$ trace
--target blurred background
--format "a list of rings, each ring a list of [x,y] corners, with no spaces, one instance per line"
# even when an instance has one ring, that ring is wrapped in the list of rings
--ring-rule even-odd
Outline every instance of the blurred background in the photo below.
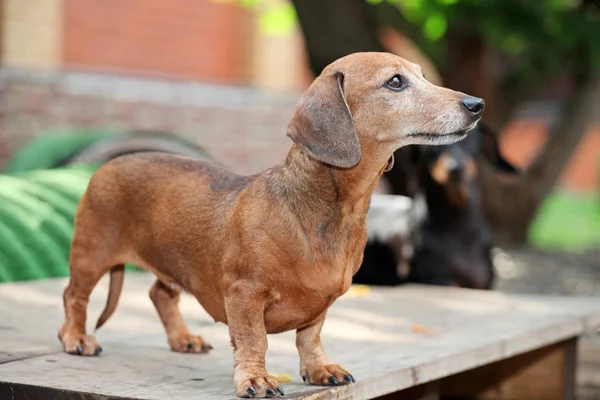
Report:
[[[491,174],[482,173],[483,207],[497,242],[518,249],[535,249],[521,254],[529,262],[523,263],[504,254],[499,259],[502,277],[513,278],[527,274],[527,263],[539,264],[539,258],[550,251],[549,261],[561,267],[571,263],[600,267],[600,128],[599,121],[600,9],[597,0],[325,0],[228,0],[0,0],[2,13],[0,17],[0,170],[6,175],[63,165],[81,150],[107,136],[125,134],[133,130],[176,135],[207,151],[216,161],[240,173],[254,173],[281,161],[291,144],[284,131],[299,94],[329,62],[355,51],[390,51],[420,64],[430,81],[485,98],[487,105],[484,121],[499,133],[500,148],[508,160],[525,171],[519,182],[505,181]],[[555,276],[541,286],[560,291],[567,280]],[[600,285],[576,284],[579,289],[600,294]]]
[[[596,0],[37,0],[0,0],[0,282],[68,275],[67,261],[75,206],[96,166],[117,155],[136,150],[161,149],[212,160],[243,174],[255,173],[283,160],[292,142],[286,137],[286,126],[301,92],[326,65],[338,58],[357,51],[389,51],[421,65],[429,81],[486,99],[485,123],[498,134],[499,146],[506,159],[524,171],[518,179],[508,179],[480,167],[482,210],[495,238],[494,259],[498,290],[600,296],[600,1]]]

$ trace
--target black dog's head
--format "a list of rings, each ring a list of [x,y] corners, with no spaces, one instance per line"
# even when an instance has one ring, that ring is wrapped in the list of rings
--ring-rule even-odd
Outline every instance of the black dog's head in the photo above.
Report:
[[[479,207],[479,178],[478,163],[482,161],[489,163],[497,172],[516,176],[520,172],[504,158],[500,151],[496,136],[486,126],[479,126],[462,141],[448,146],[422,146],[418,149],[419,159],[418,173],[421,186],[429,198],[427,203],[433,206],[432,213],[438,212],[451,215]]]
[[[488,226],[483,216],[480,201],[480,191],[478,166],[480,162],[487,162],[499,173],[516,176],[520,172],[502,156],[496,137],[486,126],[479,126],[462,141],[448,146],[423,146],[418,149],[418,173],[420,186],[426,197],[428,216],[420,231],[420,239],[410,265],[409,281],[428,284],[451,285],[472,288],[487,289],[491,287],[494,276],[491,255],[492,241]]]
[[[410,252],[401,251],[392,241],[385,243],[367,242],[363,263],[355,278],[355,282],[382,285],[393,285],[407,281],[426,284],[449,285],[470,288],[488,289],[492,286],[494,275],[491,252],[493,244],[488,226],[483,216],[480,200],[480,167],[485,163],[498,173],[512,179],[520,174],[501,154],[496,136],[486,127],[480,124],[461,142],[444,146],[409,146],[401,148],[394,153],[396,161],[393,169],[383,176],[390,193],[415,198],[420,191],[426,197],[427,219],[417,227],[417,234],[404,238],[407,242],[403,249],[410,248]],[[408,276],[399,272],[399,267],[409,261]]]

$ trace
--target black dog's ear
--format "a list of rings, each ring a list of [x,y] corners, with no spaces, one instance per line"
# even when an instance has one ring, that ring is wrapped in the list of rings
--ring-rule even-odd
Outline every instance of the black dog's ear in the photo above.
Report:
[[[355,166],[361,158],[361,152],[358,138],[349,108],[344,97],[342,86],[344,75],[338,72],[332,75],[318,77],[304,93],[297,105],[288,127],[287,135],[292,139],[294,143],[300,146],[319,161],[336,167],[347,168]]]
[[[485,125],[479,123],[478,128],[481,138],[481,152],[486,159],[488,160],[497,171],[511,175],[521,175],[521,171],[504,158],[500,151],[497,135],[493,133],[491,129]]]

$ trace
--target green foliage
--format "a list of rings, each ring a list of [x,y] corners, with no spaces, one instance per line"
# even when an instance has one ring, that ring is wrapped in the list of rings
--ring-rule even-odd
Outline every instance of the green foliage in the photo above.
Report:
[[[447,27],[447,21],[444,15],[440,12],[436,12],[428,16],[423,25],[423,32],[426,37],[430,40],[435,41],[443,37],[446,31]]]
[[[509,65],[517,75],[526,74],[529,78],[560,73],[573,68],[580,68],[583,62],[593,62],[595,66],[600,67],[600,9],[598,4],[583,6],[583,0],[364,0],[374,6],[391,5],[398,8],[404,20],[397,27],[412,38],[438,65],[444,58],[448,43],[447,38],[450,30],[462,30],[478,34],[500,55],[512,60]],[[235,2],[261,13],[261,30],[271,34],[284,34],[294,26],[296,18],[293,8],[288,4],[266,0],[213,0],[221,2]]]
[[[446,26],[457,31],[470,32],[482,37],[489,46],[506,59],[513,61],[509,64],[516,74],[524,74],[534,78],[542,74],[549,75],[561,73],[568,69],[581,67],[581,63],[590,61],[600,68],[600,9],[589,6],[583,7],[582,0],[386,0],[399,8],[406,24],[403,30],[412,33],[412,37],[435,61],[440,62],[448,44]]]
[[[275,6],[263,12],[259,21],[259,28],[263,33],[274,35],[284,34],[292,29],[296,23],[296,16],[294,6],[290,3],[284,3]]]
[[[260,32],[270,35],[281,35],[289,33],[294,27],[297,21],[295,10],[291,2],[285,2],[265,0],[212,0],[218,3],[237,3],[244,7],[260,14],[259,21],[259,28]]]
[[[580,251],[600,246],[600,195],[589,194],[587,195],[556,191],[546,198],[529,231],[529,241],[540,248],[557,249],[572,251]]]

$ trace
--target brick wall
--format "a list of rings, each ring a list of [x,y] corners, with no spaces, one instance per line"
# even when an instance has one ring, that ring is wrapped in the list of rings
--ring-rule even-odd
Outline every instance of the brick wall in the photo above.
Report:
[[[311,80],[304,62],[302,37],[298,28],[286,35],[272,37],[258,30],[258,15],[250,13],[238,5],[210,0],[0,0],[3,12],[2,59],[3,67],[0,71],[0,168],[12,152],[32,138],[52,131],[92,127],[115,131],[137,128],[151,128],[172,131],[203,145],[221,162],[239,172],[257,172],[282,159],[291,143],[285,135],[285,129],[300,89],[304,88]],[[231,87],[237,84],[249,84],[281,92]],[[200,82],[209,82],[227,86],[214,86]]]
[[[145,74],[176,77],[182,79],[229,83],[238,83],[242,76],[244,49],[248,26],[248,14],[242,7],[235,4],[227,4],[210,0],[103,0],[99,1],[81,0],[64,0],[64,10],[62,58],[65,68],[107,70],[138,74]]]
[[[93,127],[117,132],[135,128],[160,129],[171,131],[202,145],[222,163],[240,173],[257,172],[282,160],[291,144],[286,135],[286,127],[299,94],[263,91],[255,89],[197,83],[190,83],[85,73],[69,73],[57,71],[31,72],[21,70],[3,69],[0,73],[0,170],[9,154],[32,138],[54,130]]]

